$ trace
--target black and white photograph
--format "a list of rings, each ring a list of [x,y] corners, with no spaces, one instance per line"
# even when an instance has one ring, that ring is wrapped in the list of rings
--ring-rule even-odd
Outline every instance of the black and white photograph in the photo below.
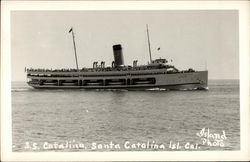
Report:
[[[242,144],[246,139],[247,126],[242,126],[242,120],[249,122],[249,116],[241,115],[249,113],[249,98],[243,103],[241,98],[249,97],[249,68],[245,76],[242,66],[249,67],[242,57],[246,58],[249,64],[249,54],[242,53],[240,41],[241,37],[241,21],[240,11],[236,9],[160,9],[155,8],[149,9],[135,8],[112,9],[107,8],[95,9],[72,9],[68,6],[61,9],[41,9],[37,6],[33,9],[16,9],[10,10],[8,23],[9,37],[9,89],[10,139],[11,143],[9,147],[12,153],[73,153],[146,153],[153,154],[158,152],[163,153],[208,153],[222,151],[228,154],[244,150],[249,153]],[[7,74],[2,70],[1,77]],[[1,106],[2,110],[8,108]]]

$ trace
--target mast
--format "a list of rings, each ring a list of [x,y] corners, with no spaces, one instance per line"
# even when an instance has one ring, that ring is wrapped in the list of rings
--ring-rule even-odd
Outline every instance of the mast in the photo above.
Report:
[[[75,38],[73,30],[73,26],[69,31],[69,34],[71,31],[73,39],[74,50],[76,63],[77,70],[79,71],[78,64],[77,55],[76,51]]]
[[[151,51],[150,42],[149,33],[148,28],[148,24],[146,24],[147,31],[148,45],[149,49],[150,63],[152,63]]]

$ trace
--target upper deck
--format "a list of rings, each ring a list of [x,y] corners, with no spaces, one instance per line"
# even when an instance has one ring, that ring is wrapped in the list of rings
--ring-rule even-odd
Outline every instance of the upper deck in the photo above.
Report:
[[[88,77],[90,76],[94,77],[101,76],[113,76],[140,75],[152,75],[157,74],[176,73],[193,72],[195,71],[191,69],[183,71],[180,71],[173,66],[169,65],[160,65],[156,66],[149,65],[145,66],[139,66],[135,67],[125,66],[117,68],[109,68],[111,67],[103,68],[83,68],[78,70],[76,69],[54,69],[56,70],[48,69],[27,69],[27,76],[38,76],[42,77],[43,76],[64,77],[69,77],[84,76]]]

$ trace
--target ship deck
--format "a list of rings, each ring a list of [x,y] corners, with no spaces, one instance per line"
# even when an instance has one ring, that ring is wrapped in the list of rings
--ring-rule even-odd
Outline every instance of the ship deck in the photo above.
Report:
[[[174,89],[192,89],[207,88],[207,71],[179,71],[177,72],[169,71],[166,69],[147,69],[145,70],[134,70],[118,71],[120,70],[112,71],[68,71],[58,70],[54,71],[34,70],[30,70],[27,72],[28,84],[35,88],[48,88],[52,89],[59,88],[73,89],[77,88],[92,89],[143,89],[159,88]]]

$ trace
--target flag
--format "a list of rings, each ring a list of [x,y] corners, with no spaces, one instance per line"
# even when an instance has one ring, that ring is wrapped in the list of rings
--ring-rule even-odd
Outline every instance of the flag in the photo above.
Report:
[[[72,27],[69,31],[69,34],[72,30]]]
[[[160,46],[159,48],[156,50],[160,50]]]

